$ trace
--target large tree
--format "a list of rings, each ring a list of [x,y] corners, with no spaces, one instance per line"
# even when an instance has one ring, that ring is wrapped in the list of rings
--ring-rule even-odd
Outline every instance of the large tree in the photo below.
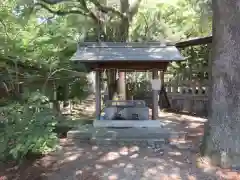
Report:
[[[209,119],[209,125],[208,134],[206,134],[206,145],[205,154],[210,155],[215,164],[227,167],[233,165],[240,164],[239,158],[240,152],[240,95],[240,51],[240,25],[238,19],[240,15],[240,0],[232,1],[227,0],[217,1],[216,0],[212,2],[213,4],[213,28],[212,61],[212,81],[211,116]]]
[[[94,29],[96,34],[98,34],[96,41],[102,40],[107,41],[119,41],[124,42],[128,40],[129,34],[129,27],[134,15],[136,14],[140,4],[141,0],[135,0],[130,3],[129,0],[106,1],[102,2],[97,0],[55,0],[39,0],[34,2],[34,7],[39,7],[44,9],[51,13],[61,16],[72,14],[77,14],[89,18],[93,21],[95,25]],[[116,77],[116,71],[109,70],[108,74],[109,80],[108,84],[109,86],[109,97],[112,98],[116,84],[116,79],[111,77]],[[126,92],[125,81],[125,76],[124,72],[119,72],[119,94],[125,99]],[[109,6],[105,5],[109,3]],[[115,9],[114,6],[118,6]]]

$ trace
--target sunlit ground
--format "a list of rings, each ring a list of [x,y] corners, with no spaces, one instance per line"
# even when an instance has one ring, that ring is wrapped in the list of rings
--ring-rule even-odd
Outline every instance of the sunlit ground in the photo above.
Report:
[[[156,152],[151,148],[141,148],[137,146],[125,147],[127,146],[103,146],[99,147],[86,144],[70,145],[71,144],[65,145],[64,150],[56,155],[57,161],[53,166],[53,171],[45,175],[50,179],[66,179],[70,177],[73,179],[89,179],[96,180],[94,179],[118,180],[147,179],[151,180],[158,179],[187,179],[191,180],[198,179],[205,179],[211,175],[196,168],[195,157],[191,152],[171,148],[166,146],[160,151]],[[55,161],[56,159],[47,160],[47,156],[42,162]]]
[[[67,142],[66,140],[62,142],[63,147],[62,151],[55,153],[51,156],[46,157],[41,160],[41,163],[47,167],[51,167],[49,172],[45,173],[44,177],[55,180],[67,179],[110,180],[160,180],[179,180],[177,179],[189,180],[220,179],[220,175],[224,179],[238,179],[237,174],[233,172],[228,172],[206,165],[198,163],[198,153],[199,137],[203,135],[203,124],[206,120],[206,119],[184,115],[182,115],[171,113],[160,113],[159,119],[165,122],[167,126],[176,130],[187,132],[187,135],[179,139],[171,139],[171,146],[164,145],[158,152],[151,148],[141,148],[137,146],[133,146],[129,147],[125,146],[96,146],[88,144],[81,144],[78,142]]]
[[[23,168],[24,174],[31,179],[46,180],[44,179],[55,180],[66,180],[70,179],[83,180],[179,180],[190,180],[223,179],[236,180],[240,179],[236,172],[215,168],[210,166],[205,163],[199,162],[198,148],[200,138],[203,134],[203,123],[207,120],[202,118],[172,113],[159,112],[159,120],[163,121],[167,127],[171,128],[179,132],[186,132],[187,134],[179,139],[171,139],[171,145],[166,145],[157,151],[151,148],[141,148],[137,146],[96,146],[88,144],[81,144],[78,142],[70,142],[65,139],[61,140],[62,148],[57,152],[55,152],[37,161],[29,168]],[[94,112],[94,101],[90,99],[87,103],[87,109],[86,104],[81,106],[75,107],[75,109],[80,110],[86,117],[93,116]],[[16,171],[13,168],[7,170],[7,175]],[[19,174],[17,180],[21,180],[23,176]],[[5,175],[0,173],[0,178],[6,177]]]
[[[168,126],[178,131],[184,131],[188,134],[180,139],[171,139],[171,145],[165,145],[160,149],[158,150],[150,148],[141,148],[137,146],[98,146],[87,144],[82,144],[78,142],[70,142],[63,138],[61,141],[62,148],[60,150],[42,158],[34,163],[35,171],[24,169],[25,173],[29,172],[40,180],[66,180],[70,179],[83,180],[179,180],[177,179],[189,180],[221,179],[220,176],[224,179],[238,180],[237,173],[227,170],[223,170],[209,166],[203,163],[197,163],[198,153],[199,138],[203,133],[203,122],[207,120],[205,119],[171,113],[160,113],[160,119],[165,121]],[[19,180],[23,177],[19,176]]]

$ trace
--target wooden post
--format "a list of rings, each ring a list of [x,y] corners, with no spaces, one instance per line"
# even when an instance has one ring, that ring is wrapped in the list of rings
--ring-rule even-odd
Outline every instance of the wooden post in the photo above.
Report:
[[[166,84],[165,88],[167,93],[171,93],[170,81],[168,77],[165,82],[165,86]]]
[[[101,89],[100,74],[101,74],[99,70],[97,70],[95,74],[95,93],[96,103],[95,107],[96,111],[96,120],[100,120],[101,108]]]
[[[208,101],[208,118],[211,113],[212,109],[211,105],[212,95],[212,82],[213,84],[212,79],[212,44],[207,44],[207,46],[209,50],[208,65],[208,78],[207,89],[206,93],[207,91]]]
[[[152,120],[154,120],[158,119],[158,90],[152,90],[153,92],[152,101],[153,99],[152,112]],[[154,69],[152,72],[152,79],[158,79],[158,70]]]
[[[159,104],[159,107],[162,108],[163,107],[164,109],[166,102],[168,102],[166,95],[165,97],[166,93],[165,91],[164,93],[165,90],[161,88],[164,87],[164,70],[161,70],[160,73],[160,77],[161,85],[159,95],[159,102],[158,100]]]
[[[147,69],[146,74],[146,81],[150,82],[149,81],[149,71]]]
[[[160,71],[160,79],[163,87],[164,85],[164,71],[162,71],[164,70]]]
[[[120,71],[119,74],[119,81],[118,88],[119,94],[121,98],[119,99],[124,100],[126,100],[126,73],[122,71]]]

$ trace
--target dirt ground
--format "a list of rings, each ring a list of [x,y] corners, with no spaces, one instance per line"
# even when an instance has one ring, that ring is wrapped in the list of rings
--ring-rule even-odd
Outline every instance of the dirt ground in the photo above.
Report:
[[[198,180],[217,179],[240,180],[238,173],[229,170],[225,170],[213,167],[204,162],[198,163],[198,152],[199,140],[203,133],[203,124],[206,119],[190,116],[171,113],[161,113],[160,117],[170,127],[180,131],[184,131],[188,133],[186,137],[181,140],[177,139],[177,146],[171,145],[165,145],[162,149],[142,148],[135,146],[130,147],[116,146],[103,146],[99,147],[88,144],[84,144],[69,142],[65,139],[61,139],[61,143],[62,149],[58,151],[37,159],[30,159],[25,161],[19,166],[14,166],[14,163],[9,162],[9,163],[0,165],[0,180],[86,180],[181,180]],[[173,138],[171,142],[176,142]]]

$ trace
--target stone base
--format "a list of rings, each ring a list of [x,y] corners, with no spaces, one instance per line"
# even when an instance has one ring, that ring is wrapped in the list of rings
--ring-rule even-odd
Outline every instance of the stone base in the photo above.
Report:
[[[129,146],[136,145],[140,147],[147,147],[149,146],[156,147],[160,148],[163,145],[169,143],[165,140],[167,139],[152,139],[148,138],[142,139],[144,138],[138,139],[129,139],[131,138],[125,139],[112,139],[96,138],[92,138],[90,141],[91,144],[100,146],[101,145],[116,145]]]
[[[169,129],[164,128],[160,127],[134,128],[119,128],[95,127],[87,125],[86,126],[82,126],[75,130],[72,130],[67,133],[67,138],[72,141],[77,142],[85,142],[100,145],[111,144],[138,145],[144,147],[145,147],[151,144],[158,146],[165,144],[169,142],[169,139],[175,138],[179,138],[180,134],[180,133],[172,131]],[[150,121],[148,122],[152,122],[154,121]]]
[[[96,120],[93,122],[93,126],[99,128],[97,127],[101,127],[108,128],[106,127],[123,128],[129,128],[127,127],[136,128],[159,128],[163,127],[163,123],[158,120]]]

